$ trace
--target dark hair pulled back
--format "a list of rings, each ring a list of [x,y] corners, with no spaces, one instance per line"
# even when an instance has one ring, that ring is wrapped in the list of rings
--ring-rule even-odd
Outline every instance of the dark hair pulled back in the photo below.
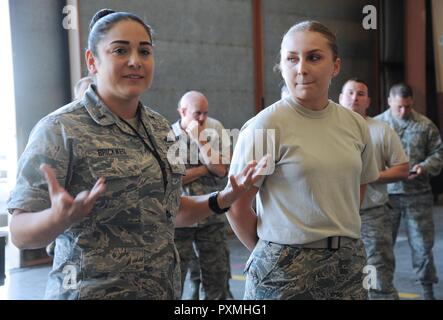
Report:
[[[144,27],[150,38],[151,42],[153,41],[152,36],[153,31],[151,27],[147,24],[139,17],[133,13],[125,12],[117,12],[113,10],[109,9],[100,9],[92,18],[89,26],[88,47],[95,56],[97,56],[97,44],[115,24],[121,21],[126,20],[131,20],[136,22],[140,24]]]

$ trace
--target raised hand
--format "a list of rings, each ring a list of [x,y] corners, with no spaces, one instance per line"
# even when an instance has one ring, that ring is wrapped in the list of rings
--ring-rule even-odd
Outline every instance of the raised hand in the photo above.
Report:
[[[96,200],[106,189],[105,179],[102,177],[98,180],[90,191],[81,191],[75,198],[68,193],[58,182],[54,170],[47,164],[40,165],[40,170],[44,173],[48,186],[51,203],[51,209],[55,218],[60,224],[64,224],[67,228],[76,222],[80,221],[90,213]]]
[[[248,164],[240,173],[235,176],[230,176],[230,187],[229,185],[222,191],[223,197],[220,201],[221,207],[228,207],[232,205],[239,197],[251,189],[258,180],[261,179],[264,174],[266,174],[269,167],[270,155],[266,155],[260,159],[258,163],[254,161]]]

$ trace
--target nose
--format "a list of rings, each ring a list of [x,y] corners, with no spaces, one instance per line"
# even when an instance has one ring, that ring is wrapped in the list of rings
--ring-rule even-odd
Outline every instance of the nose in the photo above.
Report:
[[[141,68],[141,66],[140,59],[137,53],[132,53],[130,56],[128,61],[128,65],[130,68],[137,69]]]
[[[297,73],[300,74],[304,74],[308,73],[306,71],[306,64],[303,58],[300,58],[300,59],[297,65]]]
[[[401,117],[404,117],[406,114],[406,109],[404,108],[400,108],[400,113]]]

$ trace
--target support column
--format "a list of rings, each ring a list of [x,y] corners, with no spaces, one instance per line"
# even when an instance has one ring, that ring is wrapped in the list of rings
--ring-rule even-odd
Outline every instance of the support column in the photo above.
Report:
[[[255,95],[255,112],[258,113],[264,109],[264,86],[263,63],[263,29],[262,4],[261,0],[252,0],[253,33],[254,66],[254,73]]]
[[[425,0],[405,0],[405,82],[412,87],[414,94],[414,100],[415,110],[425,115],[426,115],[426,33],[426,13]]]
[[[443,21],[441,18],[443,14],[443,1],[439,0],[432,0],[431,6],[432,10],[432,14],[434,51],[434,56],[436,77],[436,81],[437,107],[439,119],[440,127],[440,131],[443,135]]]

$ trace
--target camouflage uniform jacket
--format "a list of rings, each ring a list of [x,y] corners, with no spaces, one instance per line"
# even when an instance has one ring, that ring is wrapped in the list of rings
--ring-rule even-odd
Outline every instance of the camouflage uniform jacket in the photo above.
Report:
[[[182,194],[187,196],[204,195],[224,188],[227,182],[226,177],[220,178],[210,173],[207,175],[199,178],[189,183],[182,186]],[[187,169],[195,168],[204,164],[200,151],[196,143],[190,139],[185,131],[180,127],[180,120],[172,125],[173,130],[182,148],[186,150],[183,154],[187,158],[183,160]],[[226,148],[222,148],[222,131],[224,129],[220,122],[211,118],[207,119],[206,127],[208,129],[208,143],[210,143],[212,148],[216,148],[221,153],[226,152]],[[226,221],[225,215],[219,215],[213,214],[208,217],[200,221],[195,226],[224,222]]]
[[[84,190],[90,190],[99,177],[106,177],[106,191],[98,199],[88,217],[70,227],[57,237],[53,267],[50,273],[46,291],[46,299],[168,299],[177,298],[180,290],[179,268],[174,241],[174,221],[179,208],[181,188],[181,179],[185,167],[181,164],[171,164],[167,159],[167,150],[174,141],[168,141],[167,136],[172,133],[168,121],[149,108],[139,105],[140,118],[146,129],[138,130],[145,142],[103,104],[91,85],[82,100],[74,101],[43,118],[33,129],[27,146],[19,161],[17,184],[8,202],[9,211],[16,208],[28,211],[41,211],[51,206],[46,182],[38,167],[45,162],[55,169],[58,182],[73,196]],[[164,166],[163,171],[147,145],[153,144]],[[147,140],[146,132],[152,137]]]
[[[375,118],[389,124],[397,133],[401,140],[404,149],[409,158],[409,164],[410,168],[417,164],[423,167],[428,174],[415,179],[388,184],[388,192],[391,194],[415,194],[429,192],[431,191],[429,176],[434,176],[439,174],[443,165],[443,146],[439,132],[436,126],[426,117],[418,113],[413,110],[408,120],[399,119],[393,116],[389,108],[384,112]]]

